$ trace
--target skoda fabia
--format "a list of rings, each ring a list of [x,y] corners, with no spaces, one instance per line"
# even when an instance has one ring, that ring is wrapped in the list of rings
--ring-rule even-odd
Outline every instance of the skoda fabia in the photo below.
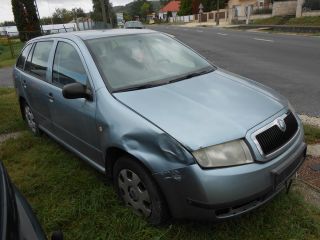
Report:
[[[225,71],[213,65],[200,55],[171,36],[150,30],[118,30],[67,33],[40,37],[27,42],[14,68],[14,81],[23,117],[34,134],[44,132],[98,170],[113,178],[116,191],[125,204],[154,224],[163,223],[168,217],[193,219],[220,220],[240,215],[256,208],[270,200],[286,186],[303,161],[306,153],[303,128],[297,114],[286,99],[271,89],[253,81]]]

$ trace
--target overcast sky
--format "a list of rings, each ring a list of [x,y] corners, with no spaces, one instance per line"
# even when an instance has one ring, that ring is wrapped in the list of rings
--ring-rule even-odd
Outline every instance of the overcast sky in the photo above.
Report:
[[[55,8],[65,8],[70,10],[75,7],[79,8],[80,6],[86,12],[91,11],[92,9],[92,0],[37,0],[38,9],[39,11],[40,17],[44,17],[49,16],[54,12]],[[0,13],[0,22],[7,21],[13,21],[14,19],[12,12],[11,1],[12,0],[1,0]],[[109,0],[112,2],[113,6],[124,5],[134,0]]]

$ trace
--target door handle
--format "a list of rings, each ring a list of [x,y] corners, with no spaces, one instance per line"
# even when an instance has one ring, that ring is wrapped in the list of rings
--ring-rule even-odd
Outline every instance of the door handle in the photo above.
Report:
[[[27,88],[27,84],[25,78],[22,82],[22,84],[24,88]]]
[[[50,93],[48,94],[49,102],[53,103],[51,102],[54,102],[54,98],[52,93]]]

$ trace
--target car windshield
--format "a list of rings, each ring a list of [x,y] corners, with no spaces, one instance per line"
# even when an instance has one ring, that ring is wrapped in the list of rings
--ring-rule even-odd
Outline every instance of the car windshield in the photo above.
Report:
[[[143,26],[141,22],[135,21],[128,21],[130,22],[126,22],[125,25],[126,28],[143,28]]]
[[[206,73],[215,69],[206,60],[187,47],[168,36],[158,33],[150,34],[141,34],[110,37],[87,40],[88,46],[91,51],[103,77],[112,91],[123,91],[130,90],[140,86],[150,87],[162,84],[166,84],[175,81],[186,79],[198,75]]]

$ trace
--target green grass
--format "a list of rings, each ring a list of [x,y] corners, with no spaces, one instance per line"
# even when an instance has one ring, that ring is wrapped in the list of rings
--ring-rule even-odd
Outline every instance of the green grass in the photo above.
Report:
[[[0,158],[4,163],[13,181],[30,203],[48,236],[52,231],[62,229],[67,239],[156,239],[160,240],[173,239],[257,239],[320,239],[320,210],[312,208],[304,202],[298,192],[292,190],[289,195],[282,193],[271,202],[255,211],[237,219],[218,224],[187,221],[173,221],[164,226],[158,228],[150,226],[142,219],[134,215],[131,211],[120,204],[113,190],[112,184],[102,174],[98,173],[65,149],[44,135],[40,137],[34,137],[30,132],[24,132],[19,138],[6,141],[0,147]],[[0,112],[0,125],[6,132],[24,128],[23,124],[19,120],[19,112],[13,89],[0,89]],[[11,125],[5,118],[14,119],[17,123]],[[4,113],[4,109],[9,111]],[[2,117],[5,113],[7,117]],[[3,121],[7,121],[4,125]]]
[[[320,16],[310,17],[302,17],[300,18],[288,17],[274,16],[274,17],[263,19],[257,19],[252,21],[252,24],[259,25],[285,25],[304,26],[320,26]]]
[[[320,128],[315,127],[310,125],[304,125],[305,137],[305,139],[308,144],[311,144],[320,143]]]
[[[286,24],[284,23],[288,20],[286,19],[288,18],[279,16],[274,16],[274,17],[262,19],[257,19],[252,21],[252,24],[257,25],[279,25]]]
[[[308,17],[294,18],[288,19],[290,20],[286,22],[286,25],[290,25],[303,26],[320,26],[320,16],[316,16],[314,17]]]
[[[19,54],[21,50],[24,45],[24,43],[22,43],[18,40],[11,40],[11,43],[13,47],[14,51],[14,57],[12,57],[8,41],[5,39],[1,38],[0,41],[0,68],[4,67],[11,66],[15,63],[16,59]]]
[[[21,117],[20,111],[16,96],[14,89],[6,88],[0,88],[0,134],[18,131],[26,128],[23,121]]]

